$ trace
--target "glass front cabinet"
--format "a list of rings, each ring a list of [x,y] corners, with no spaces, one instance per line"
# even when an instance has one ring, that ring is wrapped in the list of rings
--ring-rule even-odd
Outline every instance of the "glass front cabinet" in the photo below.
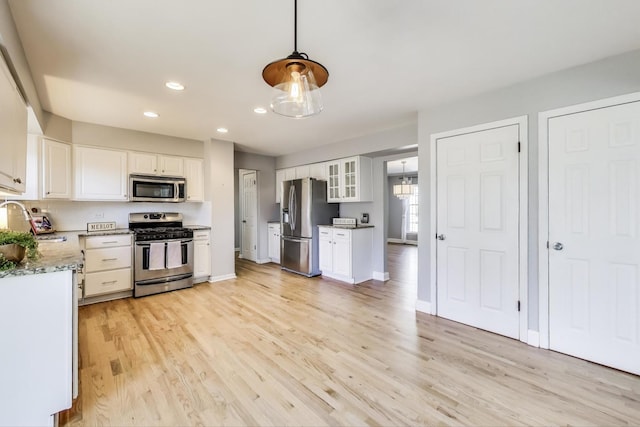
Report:
[[[372,163],[371,158],[359,156],[356,156],[327,162],[327,202],[359,202],[372,200]]]

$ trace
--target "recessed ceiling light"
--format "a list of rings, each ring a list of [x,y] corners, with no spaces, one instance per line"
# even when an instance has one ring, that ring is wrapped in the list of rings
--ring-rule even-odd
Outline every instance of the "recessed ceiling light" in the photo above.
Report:
[[[151,118],[155,118],[159,117],[159,114],[155,112],[151,111],[146,111],[142,114],[144,114],[144,116]]]
[[[227,133],[228,131],[228,129],[221,127],[217,129],[217,132],[222,133]]]
[[[178,91],[181,91],[185,89],[184,85],[181,84],[181,83],[173,81],[170,81],[165,83],[165,86],[170,89]]]
[[[256,107],[258,108],[254,108],[254,112],[258,114],[263,114],[267,113],[267,111],[266,109],[261,107]]]

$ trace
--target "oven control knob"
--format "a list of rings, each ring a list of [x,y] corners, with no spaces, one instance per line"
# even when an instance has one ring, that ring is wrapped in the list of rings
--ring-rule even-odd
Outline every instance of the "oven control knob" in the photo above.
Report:
[[[144,215],[144,219],[148,219],[149,216],[146,214]]]

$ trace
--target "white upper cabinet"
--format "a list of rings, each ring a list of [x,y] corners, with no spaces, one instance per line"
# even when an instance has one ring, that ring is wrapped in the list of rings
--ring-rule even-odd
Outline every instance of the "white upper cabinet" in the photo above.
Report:
[[[187,193],[186,197],[187,201],[194,202],[199,202],[204,201],[204,181],[203,160],[195,158],[184,158],[184,176],[186,180],[186,189]]]
[[[310,176],[310,172],[309,165],[301,165],[303,166],[298,166],[294,168],[295,170],[295,179],[299,179],[306,178]]]
[[[322,162],[324,163],[316,163],[309,165],[309,177],[314,178],[320,180],[326,180],[327,178],[327,172],[326,163]]]
[[[128,152],[129,162],[129,168],[128,170],[130,174],[156,175],[184,177],[184,159],[181,157],[139,152]]]
[[[184,177],[184,159],[181,157],[160,155],[158,157],[159,174],[165,176]]]
[[[127,152],[91,147],[73,145],[75,176],[75,200],[98,200],[123,201],[127,200],[128,177],[127,162]]]
[[[285,170],[283,169],[279,169],[281,170],[276,170],[276,183],[275,181],[276,189],[275,187],[276,195],[276,203],[280,203],[281,199],[282,183],[285,179]]]
[[[19,193],[24,193],[26,188],[27,130],[27,108],[5,63],[0,55],[0,188]]]
[[[371,158],[360,156],[353,157],[335,160],[326,163],[327,181],[327,196],[328,202],[360,202],[372,200],[372,162]]]
[[[42,138],[42,197],[45,199],[67,199],[71,198],[72,189],[71,170],[71,145],[48,139]]]

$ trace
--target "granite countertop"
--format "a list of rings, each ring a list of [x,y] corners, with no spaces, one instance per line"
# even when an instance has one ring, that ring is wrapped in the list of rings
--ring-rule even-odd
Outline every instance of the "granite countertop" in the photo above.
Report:
[[[267,221],[268,224],[280,224],[280,221],[276,220],[270,220],[272,221]]]
[[[77,234],[78,236],[82,236],[86,237],[91,236],[103,236],[116,235],[133,234],[133,231],[127,228],[122,228],[113,230],[93,231],[81,231],[67,232],[70,233]],[[60,234],[64,234],[66,232],[60,232]]]
[[[15,268],[11,270],[0,271],[0,279],[10,277],[49,273],[67,270],[77,270],[81,268],[83,264],[83,258],[77,241],[76,232],[63,232],[50,235],[45,235],[49,238],[44,240],[39,239],[38,249],[41,256],[36,260],[31,260],[26,258]],[[60,240],[66,237],[65,241]]]

